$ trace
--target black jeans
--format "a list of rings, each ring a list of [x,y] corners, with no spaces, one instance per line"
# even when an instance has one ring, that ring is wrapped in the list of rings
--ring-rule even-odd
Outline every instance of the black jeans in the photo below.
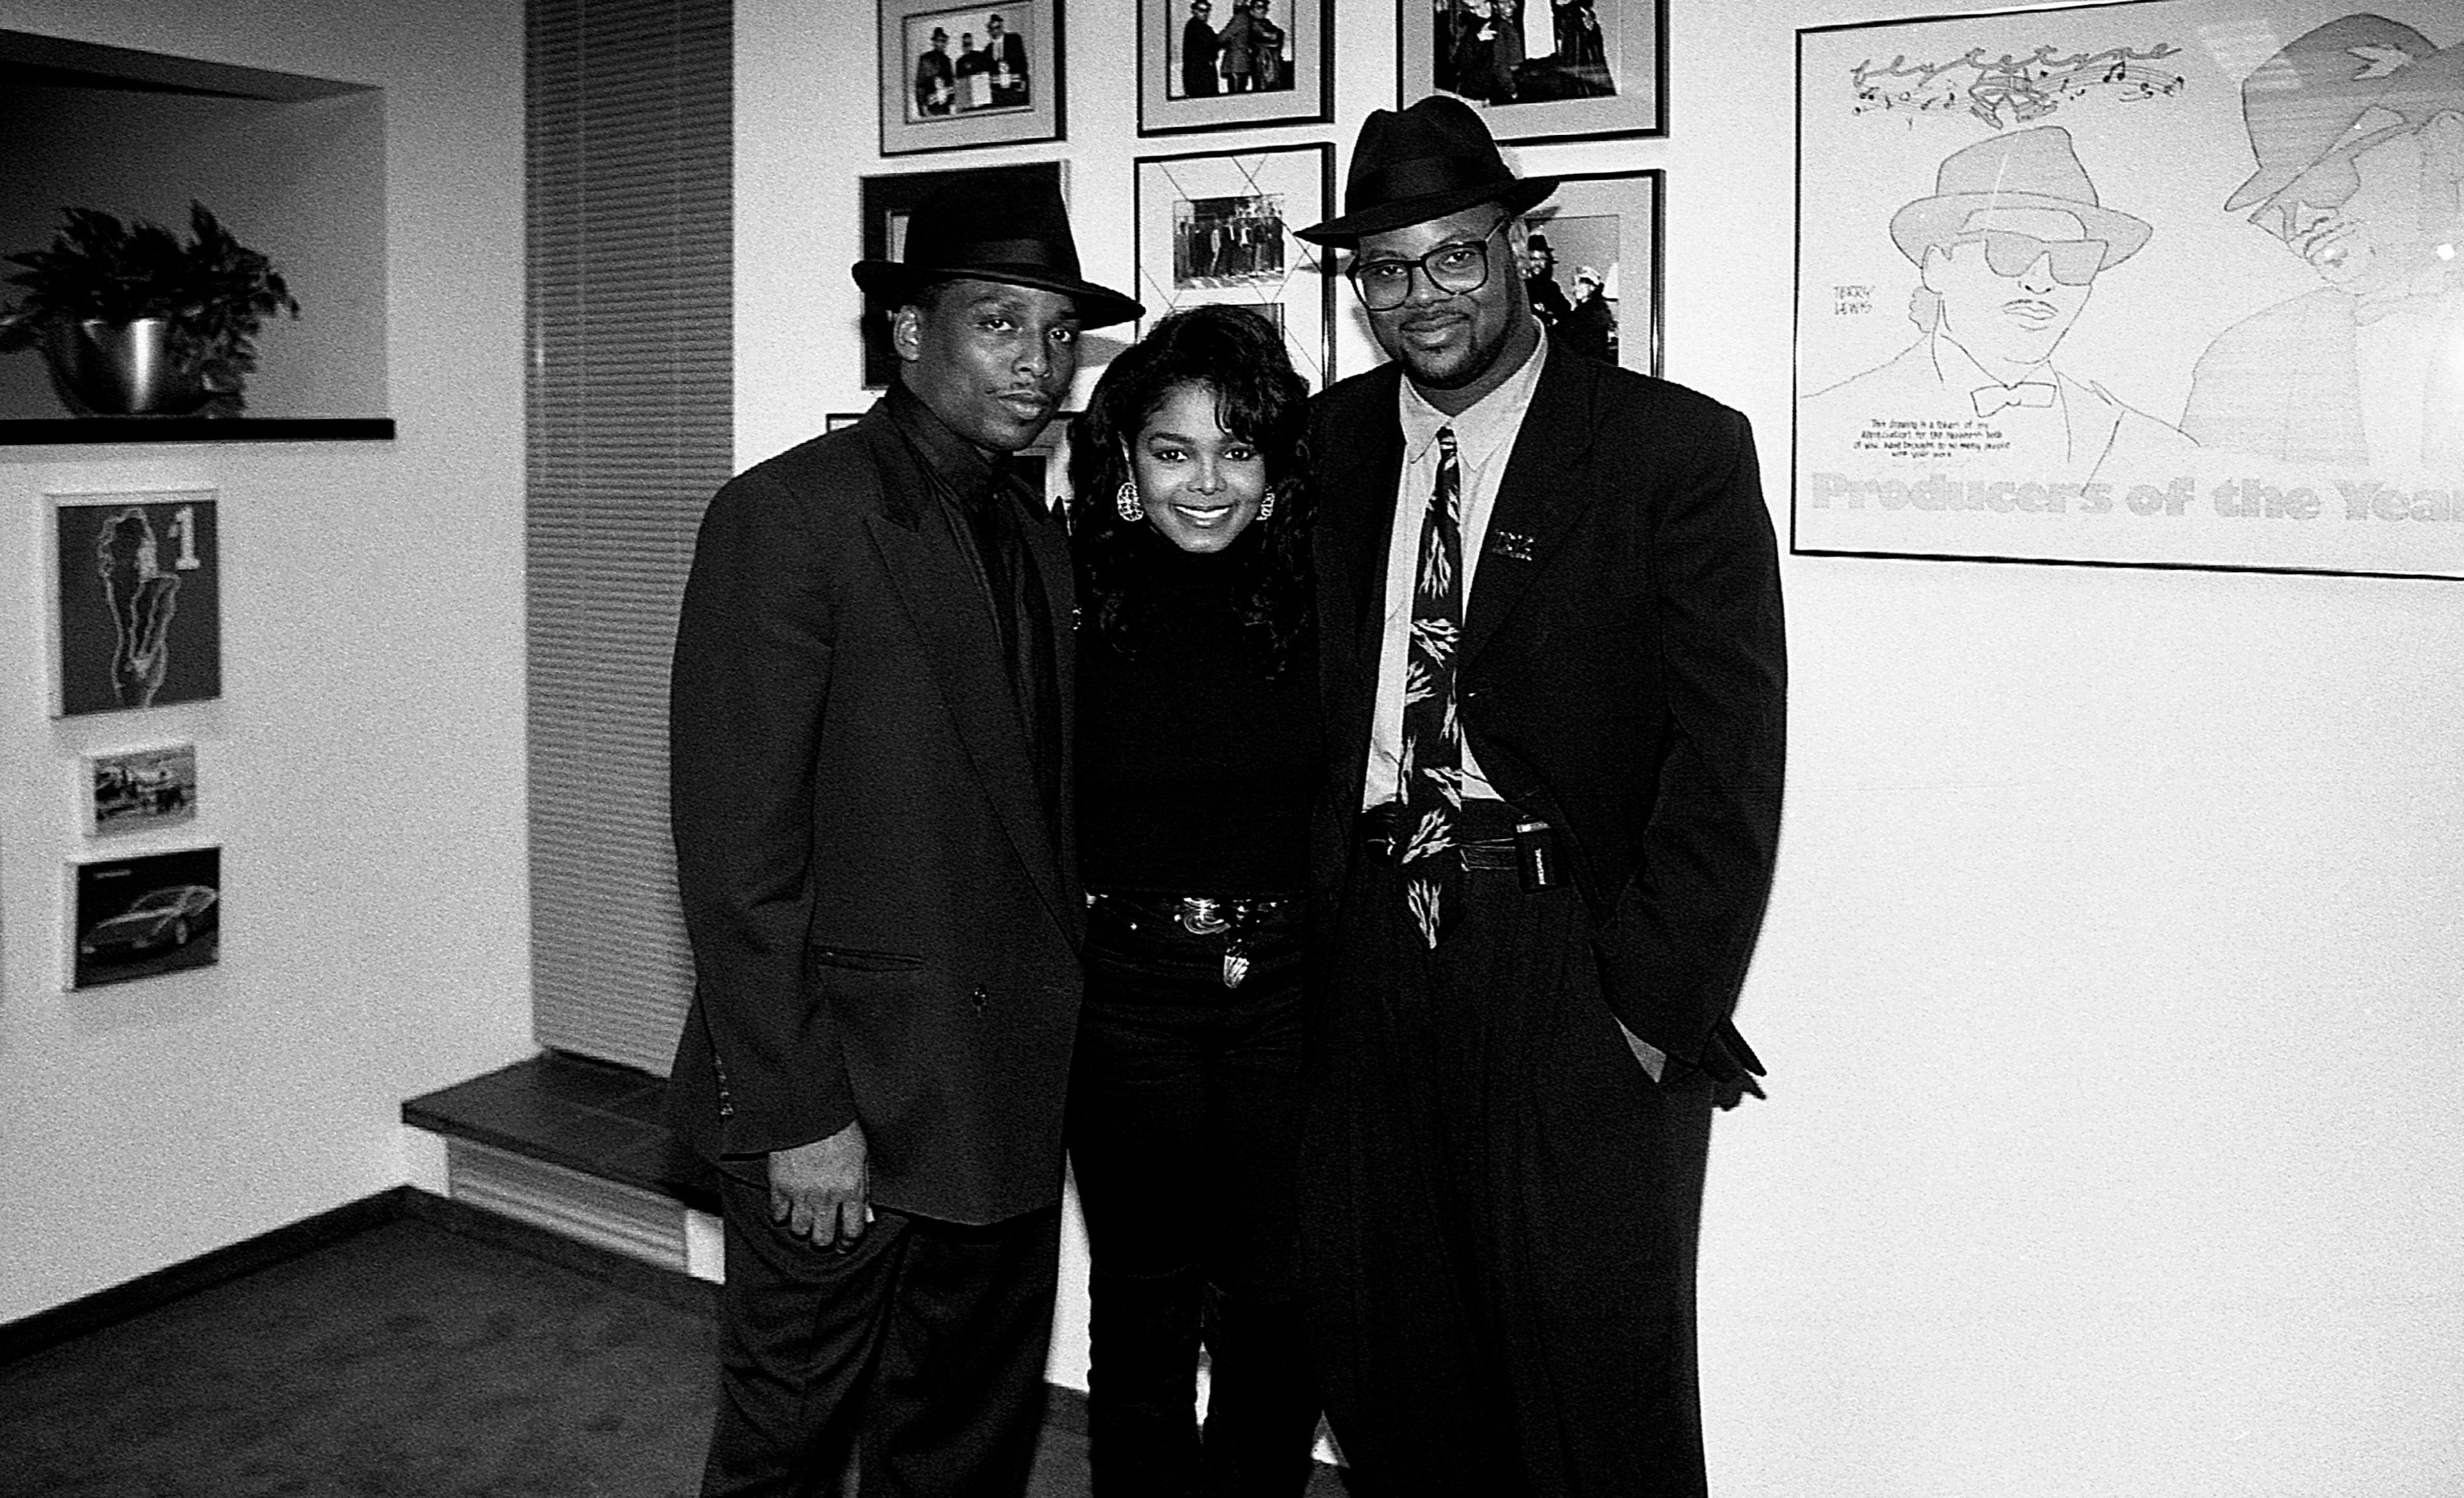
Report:
[[[1090,1459],[1096,1498],[1171,1498],[1197,1493],[1291,1498],[1307,1487],[1318,1406],[1307,1365],[1297,1304],[1294,1185],[1301,1111],[1300,902],[1294,899],[1238,934],[1250,966],[1237,988],[1222,982],[1227,934],[1204,936],[1099,899],[1087,940],[1088,983],[1070,1090],[1068,1144],[1091,1246]],[[1195,1415],[1196,1369],[1201,1338],[1211,1360],[1209,1413],[1201,1438]]]

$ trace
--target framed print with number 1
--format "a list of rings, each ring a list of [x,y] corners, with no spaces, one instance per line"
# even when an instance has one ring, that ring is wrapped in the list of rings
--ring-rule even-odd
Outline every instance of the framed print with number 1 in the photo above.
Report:
[[[50,616],[55,716],[68,717],[215,699],[221,695],[220,566],[217,502],[213,489],[55,494],[49,496],[53,521]]]

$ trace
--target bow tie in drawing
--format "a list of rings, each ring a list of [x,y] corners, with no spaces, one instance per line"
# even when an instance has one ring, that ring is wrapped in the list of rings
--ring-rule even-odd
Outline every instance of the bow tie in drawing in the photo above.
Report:
[[[2054,405],[2057,392],[2054,384],[2039,382],[2026,382],[2013,386],[1991,384],[1974,389],[1970,395],[1978,417],[1989,417],[2009,407],[2048,408]]]

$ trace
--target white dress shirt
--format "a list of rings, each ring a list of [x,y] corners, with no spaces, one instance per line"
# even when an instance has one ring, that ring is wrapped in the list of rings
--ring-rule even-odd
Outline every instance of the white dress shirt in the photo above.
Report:
[[[1463,593],[1466,614],[1497,490],[1549,354],[1546,336],[1521,368],[1464,411],[1449,416],[1428,404],[1406,377],[1399,385],[1398,412],[1404,442],[1404,459],[1396,498],[1396,516],[1387,562],[1383,636],[1363,799],[1364,810],[1397,799],[1403,729],[1405,680],[1420,534],[1439,473],[1438,430],[1450,425],[1455,432],[1460,476],[1460,519]],[[1476,761],[1466,734],[1462,756],[1462,792],[1465,799],[1498,799]]]

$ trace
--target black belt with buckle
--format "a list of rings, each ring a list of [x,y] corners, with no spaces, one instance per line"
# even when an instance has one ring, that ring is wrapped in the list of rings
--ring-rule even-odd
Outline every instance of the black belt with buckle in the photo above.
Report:
[[[1221,979],[1226,988],[1237,988],[1249,972],[1248,936],[1262,919],[1299,909],[1301,896],[1291,895],[1236,899],[1196,896],[1147,896],[1097,892],[1088,894],[1089,904],[1123,914],[1134,931],[1143,919],[1158,926],[1173,925],[1193,936],[1225,936],[1221,961]]]

